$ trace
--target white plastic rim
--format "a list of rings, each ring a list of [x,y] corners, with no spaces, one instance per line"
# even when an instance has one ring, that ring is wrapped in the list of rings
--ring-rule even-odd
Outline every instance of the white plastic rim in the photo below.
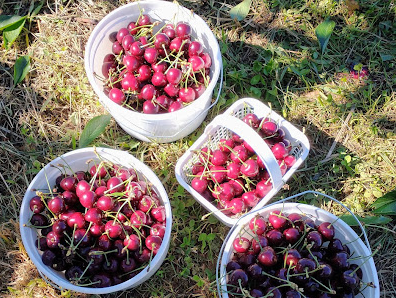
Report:
[[[100,102],[122,128],[129,134],[143,141],[161,143],[174,141],[184,137],[193,132],[205,119],[211,104],[213,91],[222,71],[222,61],[220,49],[216,38],[211,30],[202,18],[176,3],[164,1],[140,1],[124,5],[116,9],[103,18],[96,26],[90,36],[85,49],[85,68],[89,81],[98,97]],[[179,21],[186,21],[191,25],[193,38],[203,43],[204,51],[208,52],[212,59],[212,65],[210,69],[210,82],[204,93],[197,99],[189,105],[175,112],[160,114],[143,114],[124,108],[110,100],[103,92],[103,84],[94,74],[102,74],[101,69],[103,58],[106,54],[111,53],[111,42],[108,37],[113,32],[127,26],[129,22],[137,20],[141,10],[150,16],[152,20],[175,23]],[[222,82],[221,76],[219,90],[220,94]]]
[[[188,176],[192,166],[198,159],[196,151],[201,149],[202,147],[207,146],[211,149],[217,149],[217,144],[213,145],[221,138],[229,138],[232,132],[237,133],[249,143],[254,148],[256,153],[264,163],[270,175],[273,186],[272,190],[262,199],[258,203],[250,212],[254,211],[264,206],[269,200],[275,196],[286,182],[296,171],[308,155],[310,146],[307,137],[299,130],[289,122],[277,114],[261,102],[252,98],[242,98],[229,107],[223,114],[216,117],[206,128],[204,132],[184,154],[179,159],[175,168],[175,174],[178,181],[194,198],[200,204],[224,224],[230,227],[237,223],[239,217],[233,216],[229,216],[220,211],[217,207],[192,188],[191,183],[192,178]],[[281,175],[279,166],[269,147],[255,131],[241,120],[247,113],[254,113],[259,117],[268,117],[274,120],[285,132],[285,138],[290,140],[295,149],[291,152],[296,158],[296,163],[288,170],[284,176]]]
[[[222,298],[228,298],[227,285],[226,265],[231,259],[234,253],[233,244],[233,240],[238,236],[243,236],[249,238],[252,237],[242,230],[257,213],[263,216],[267,219],[270,213],[275,210],[281,210],[286,214],[297,212],[306,216],[312,219],[317,223],[326,222],[335,222],[334,226],[335,230],[335,237],[347,244],[351,251],[351,253],[355,252],[355,255],[365,257],[361,259],[350,262],[360,265],[363,273],[363,277],[362,281],[366,283],[371,282],[376,287],[366,287],[361,294],[354,297],[359,298],[380,298],[380,292],[378,274],[370,250],[350,226],[333,214],[315,206],[299,203],[287,203],[272,204],[261,209],[257,212],[251,212],[240,220],[227,237],[227,241],[221,256],[219,274],[218,278],[220,294]]]
[[[26,192],[22,202],[20,214],[20,231],[23,244],[30,258],[40,272],[48,278],[50,282],[61,289],[67,289],[82,293],[93,294],[105,294],[119,291],[135,287],[139,285],[151,277],[159,268],[165,259],[169,248],[172,225],[172,215],[170,203],[166,192],[161,182],[151,169],[143,163],[125,151],[103,148],[84,148],[69,152],[55,159],[44,167],[35,177],[30,184]],[[59,170],[51,165],[66,164],[76,171],[82,170],[87,172],[88,168],[86,161],[92,159],[98,161],[100,160],[94,152],[95,149],[102,159],[107,160],[113,163],[128,167],[132,167],[142,176],[146,177],[152,184],[153,189],[157,192],[164,207],[166,212],[166,227],[162,245],[152,260],[149,267],[147,266],[133,278],[120,284],[109,287],[101,288],[84,287],[71,284],[65,277],[63,272],[56,271],[42,263],[41,256],[35,244],[37,237],[36,230],[27,226],[32,213],[29,207],[29,201],[35,194],[34,189],[48,189],[47,179],[51,186],[55,185],[55,180],[60,174]]]

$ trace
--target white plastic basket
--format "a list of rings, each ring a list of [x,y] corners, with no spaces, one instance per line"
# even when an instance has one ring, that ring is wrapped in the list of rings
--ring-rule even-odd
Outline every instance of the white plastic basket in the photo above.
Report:
[[[271,211],[282,210],[285,214],[296,213],[302,214],[312,219],[315,223],[328,222],[334,223],[335,233],[335,237],[347,244],[351,252],[354,252],[354,256],[359,256],[363,257],[349,262],[359,265],[363,273],[363,283],[372,283],[374,287],[367,286],[356,298],[380,298],[380,290],[378,276],[372,255],[371,248],[364,229],[358,220],[350,210],[339,201],[327,195],[313,191],[306,191],[302,193],[297,194],[261,208],[242,217],[240,219],[227,234],[219,254],[216,271],[217,286],[219,297],[224,298],[228,298],[227,287],[227,282],[226,265],[232,258],[234,252],[233,245],[233,240],[237,237],[242,236],[251,239],[251,235],[245,232],[244,229],[252,218],[258,214],[267,219]],[[305,204],[287,202],[299,198],[307,194],[312,194],[330,199],[341,205],[353,216],[360,227],[365,243],[362,240],[350,226],[333,214],[317,207]]]
[[[98,97],[100,102],[122,128],[129,134],[143,141],[163,143],[178,140],[190,134],[202,123],[211,107],[217,102],[222,86],[222,60],[219,45],[211,30],[202,18],[176,3],[164,1],[140,1],[130,3],[116,9],[102,19],[96,26],[90,36],[85,51],[85,68],[89,81]],[[132,21],[136,21],[141,11],[149,15],[152,20],[175,23],[179,21],[185,21],[191,25],[193,38],[203,44],[205,52],[209,53],[212,59],[212,65],[210,69],[210,82],[204,93],[197,99],[189,105],[175,112],[160,114],[144,114],[124,108],[110,100],[103,91],[103,83],[95,77],[94,73],[101,74],[102,61],[105,55],[111,52],[112,44],[109,39],[109,35],[128,25]],[[218,93],[215,102],[211,104],[213,91],[220,76],[220,80]]]
[[[84,148],[72,151],[61,156],[55,159],[44,167],[35,177],[30,184],[26,192],[22,202],[20,214],[20,231],[23,244],[29,256],[44,279],[56,288],[72,290],[78,292],[92,294],[105,294],[136,287],[151,277],[159,268],[163,262],[167,254],[169,248],[172,225],[172,212],[167,194],[161,182],[151,169],[125,151],[103,148],[95,148],[96,151],[102,159],[127,167],[132,167],[142,176],[152,183],[152,187],[159,196],[161,204],[165,206],[166,214],[166,229],[162,244],[157,253],[151,261],[149,266],[146,267],[134,277],[120,284],[109,287],[101,288],[84,287],[74,285],[67,280],[63,272],[59,272],[43,264],[41,258],[41,254],[35,245],[37,234],[36,230],[26,226],[29,222],[32,213],[29,207],[30,200],[35,194],[34,189],[48,189],[47,178],[50,186],[55,185],[55,180],[60,174],[59,170],[51,165],[66,164],[71,167],[74,172],[82,170],[87,172],[87,166],[86,161],[91,159],[96,161],[100,160],[94,152],[94,148]]]
[[[250,211],[252,212],[262,207],[281,189],[284,184],[293,174],[306,158],[309,151],[309,142],[306,136],[289,122],[271,110],[265,105],[259,101],[251,98],[245,98],[237,101],[221,115],[217,116],[206,128],[204,132],[196,141],[179,159],[176,165],[175,170],[176,177],[179,183],[205,208],[225,224],[232,227],[237,221],[238,217],[234,216],[230,217],[221,212],[217,207],[207,200],[199,193],[193,189],[191,185],[192,178],[192,167],[199,159],[197,151],[206,146],[212,149],[217,149],[218,141],[223,138],[230,138],[233,132],[240,135],[255,151],[265,165],[272,181],[273,188],[265,197],[261,199],[255,207]],[[254,113],[259,117],[268,117],[276,121],[285,132],[285,136],[291,143],[294,149],[291,153],[296,159],[295,163],[286,173],[283,178],[278,163],[269,147],[259,135],[249,126],[241,120],[247,113]]]

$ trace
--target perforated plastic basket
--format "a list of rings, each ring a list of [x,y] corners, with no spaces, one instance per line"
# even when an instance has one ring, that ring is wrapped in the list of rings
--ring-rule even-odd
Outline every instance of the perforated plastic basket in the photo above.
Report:
[[[100,102],[122,128],[129,134],[143,141],[160,143],[176,141],[190,134],[202,123],[211,107],[217,102],[222,86],[222,60],[219,46],[216,38],[209,27],[202,18],[177,3],[155,0],[157,1],[140,1],[127,4],[116,9],[103,18],[96,26],[90,36],[85,51],[85,69],[90,83],[98,97]],[[147,114],[136,112],[121,106],[110,100],[103,91],[103,83],[94,74],[101,74],[102,62],[105,55],[112,52],[112,43],[109,39],[109,35],[128,25],[129,22],[138,20],[141,11],[152,19],[162,22],[161,24],[184,21],[190,24],[192,31],[192,38],[203,43],[204,51],[210,54],[212,61],[210,69],[210,82],[203,94],[189,105],[175,112],[160,114]],[[218,93],[213,104],[211,103],[214,89],[219,79]]]
[[[134,168],[142,179],[145,177],[152,185],[152,187],[159,196],[161,203],[165,208],[166,216],[166,226],[165,233],[161,247],[148,265],[134,277],[120,284],[109,287],[102,288],[84,287],[75,285],[69,282],[65,277],[64,272],[57,271],[43,264],[41,257],[41,253],[34,244],[37,238],[37,233],[35,229],[28,227],[30,218],[32,213],[29,207],[30,200],[35,194],[35,189],[43,190],[48,189],[48,185],[55,185],[56,178],[61,174],[57,166],[59,164],[68,165],[74,172],[82,170],[87,172],[88,166],[86,162],[91,159],[99,163],[99,158],[95,153],[94,148],[85,148],[72,151],[61,156],[55,159],[44,167],[35,177],[30,184],[26,192],[22,202],[20,216],[20,229],[22,241],[26,251],[44,279],[53,286],[59,289],[67,289],[83,293],[94,294],[103,294],[115,292],[138,286],[152,276],[159,268],[163,262],[167,254],[169,248],[172,225],[172,213],[168,197],[166,191],[158,178],[151,169],[127,152],[118,150],[103,148],[95,148],[100,157],[104,160],[130,168]]]
[[[217,286],[219,297],[224,298],[230,297],[227,290],[227,278],[226,265],[231,260],[234,253],[233,242],[236,237],[243,236],[251,240],[252,236],[249,232],[248,224],[250,220],[258,214],[267,219],[271,212],[277,210],[282,210],[285,214],[298,213],[310,218],[317,224],[323,222],[332,222],[335,229],[335,238],[341,239],[342,243],[347,244],[353,256],[350,262],[359,265],[363,273],[363,283],[366,284],[370,283],[374,286],[365,286],[361,293],[353,297],[360,298],[380,298],[380,290],[378,276],[367,235],[363,227],[351,211],[339,201],[325,194],[313,191],[306,191],[301,193],[294,195],[259,209],[243,216],[240,219],[232,228],[227,235],[225,239],[219,254],[216,271]],[[350,214],[354,217],[362,232],[363,241],[351,227],[338,217],[329,212],[317,207],[305,204],[292,202],[302,198],[307,194],[332,200],[343,207]]]
[[[183,155],[178,161],[175,168],[176,177],[179,183],[204,207],[226,225],[231,226],[239,219],[235,216],[231,217],[224,214],[219,209],[191,187],[192,175],[192,167],[199,159],[197,151],[206,146],[212,149],[216,149],[220,139],[225,138],[230,138],[233,132],[242,137],[254,150],[264,163],[272,181],[273,189],[263,198],[258,203],[251,211],[253,211],[265,205],[281,188],[287,180],[291,177],[307,156],[309,151],[309,142],[307,138],[303,133],[290,123],[259,101],[251,98],[245,98],[237,101],[221,115],[217,116],[206,128],[204,132],[188,150]],[[283,177],[278,163],[269,147],[259,135],[249,126],[241,120],[247,113],[254,113],[259,117],[267,117],[273,119],[285,132],[285,136],[291,143],[294,148],[291,153],[296,159],[295,163],[286,173]]]

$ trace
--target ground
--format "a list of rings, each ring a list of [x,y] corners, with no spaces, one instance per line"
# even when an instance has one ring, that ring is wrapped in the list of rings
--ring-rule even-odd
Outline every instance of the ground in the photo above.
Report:
[[[375,199],[394,189],[396,184],[396,117],[395,26],[396,5],[393,0],[378,1],[332,0],[253,0],[249,14],[241,21],[232,20],[228,11],[240,1],[225,2],[199,0],[178,2],[199,15],[207,22],[217,38],[222,52],[224,67],[224,83],[219,101],[209,113],[202,125],[192,135],[169,144],[144,143],[128,135],[112,120],[106,131],[91,144],[110,147],[128,151],[151,167],[163,182],[171,201],[174,220],[171,244],[167,258],[157,273],[147,282],[135,289],[103,297],[216,297],[215,265],[220,248],[229,229],[212,218],[202,221],[201,217],[206,213],[176,181],[173,170],[177,160],[201,133],[210,120],[240,98],[246,96],[258,98],[305,132],[310,141],[311,149],[306,161],[275,199],[283,198],[306,190],[320,191],[339,199],[357,214],[364,216],[370,215]],[[0,278],[1,297],[86,297],[74,292],[60,292],[50,286],[42,279],[27,255],[20,238],[18,220],[19,208],[27,186],[41,168],[57,156],[75,149],[82,131],[88,121],[95,116],[105,113],[87,79],[84,68],[84,55],[85,45],[96,23],[108,13],[129,1],[47,1],[38,14],[28,22],[16,42],[8,49],[0,49]],[[385,225],[366,225],[371,247],[380,249],[374,257],[379,277],[382,297],[396,297],[394,224]],[[13,85],[13,68],[16,58],[23,55],[30,55],[32,68],[25,80],[17,85]],[[336,25],[326,49],[322,54],[314,29],[329,17]],[[28,0],[8,1],[0,0],[0,14],[26,15],[30,4]],[[342,212],[340,207],[323,200],[307,198],[308,202],[318,204],[338,215]],[[362,76],[351,75],[351,65],[368,67],[368,75]],[[215,234],[214,240],[205,241],[201,234]]]

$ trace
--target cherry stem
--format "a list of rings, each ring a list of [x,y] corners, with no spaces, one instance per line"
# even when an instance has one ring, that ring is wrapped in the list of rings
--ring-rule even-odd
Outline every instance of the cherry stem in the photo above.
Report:
[[[234,207],[231,207],[227,208],[219,209],[215,211],[213,211],[211,212],[206,214],[201,217],[201,220],[204,220],[208,217],[214,213],[218,211],[223,211],[227,210],[234,209]]]
[[[95,260],[91,259],[81,275],[77,280],[76,283],[78,284],[79,282],[85,274],[87,271],[89,267],[94,261]]]
[[[351,260],[365,258],[365,259],[362,264],[361,264],[355,269],[350,273],[349,272],[349,276],[353,276],[357,271],[358,270],[371,258],[375,256],[379,251],[381,247],[381,245],[378,245],[378,246],[375,250],[371,255],[357,258],[352,259],[348,259]]]

